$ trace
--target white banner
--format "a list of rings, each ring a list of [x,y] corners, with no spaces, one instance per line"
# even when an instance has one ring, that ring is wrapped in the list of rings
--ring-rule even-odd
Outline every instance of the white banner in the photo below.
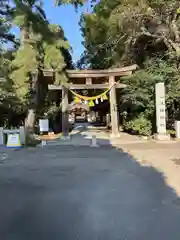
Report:
[[[49,130],[49,120],[47,119],[39,119],[39,124],[40,132],[48,132]]]

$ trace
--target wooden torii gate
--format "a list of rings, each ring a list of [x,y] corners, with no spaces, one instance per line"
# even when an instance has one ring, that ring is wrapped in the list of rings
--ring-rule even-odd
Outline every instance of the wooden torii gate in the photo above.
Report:
[[[137,65],[132,65],[126,67],[109,69],[105,70],[67,70],[67,74],[70,80],[70,84],[68,88],[74,90],[78,90],[101,89],[106,89],[112,87],[110,91],[110,109],[111,119],[112,133],[112,137],[116,137],[119,136],[118,115],[116,95],[116,88],[123,88],[127,85],[117,82],[117,77],[128,76],[132,75],[133,71],[137,69]],[[68,97],[68,90],[66,86],[60,85],[49,85],[48,88],[50,90],[62,90],[62,131],[64,136],[67,136],[69,132],[68,125],[68,108],[69,104]],[[44,70],[44,74],[50,73],[51,71]]]

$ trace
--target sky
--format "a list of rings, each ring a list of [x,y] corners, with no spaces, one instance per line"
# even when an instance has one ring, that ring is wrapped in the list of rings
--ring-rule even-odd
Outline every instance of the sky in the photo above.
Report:
[[[62,27],[69,42],[73,50],[72,56],[74,62],[78,60],[84,49],[81,43],[83,39],[82,39],[80,30],[79,26],[79,22],[81,13],[85,11],[87,8],[87,6],[78,9],[78,11],[75,11],[74,7],[70,5],[66,5],[58,7],[53,6],[53,1],[43,1],[45,2],[44,7],[47,17],[50,23],[58,24]]]

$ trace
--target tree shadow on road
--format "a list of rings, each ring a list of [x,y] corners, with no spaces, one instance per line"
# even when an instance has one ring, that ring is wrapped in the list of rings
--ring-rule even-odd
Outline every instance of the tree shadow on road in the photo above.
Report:
[[[173,189],[167,185],[166,181],[162,173],[151,166],[140,165],[132,155],[110,145],[93,148],[86,146],[72,146],[54,146],[32,149],[25,149],[15,152],[6,149],[8,157],[0,167],[0,194],[1,198],[0,211],[0,239],[5,240],[77,240],[151,240],[179,240],[180,236],[180,230],[179,226],[180,218],[180,213],[179,198]]]

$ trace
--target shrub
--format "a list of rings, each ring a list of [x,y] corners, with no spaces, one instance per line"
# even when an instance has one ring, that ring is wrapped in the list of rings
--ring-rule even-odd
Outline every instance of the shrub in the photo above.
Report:
[[[138,117],[125,123],[124,126],[123,125],[125,131],[132,132],[132,131],[135,132],[140,135],[146,136],[150,136],[152,133],[152,125],[151,121],[146,118],[143,115],[139,115]]]
[[[26,142],[25,146],[28,147],[35,147],[42,142],[34,136],[36,135],[31,134],[27,134],[26,137]]]

